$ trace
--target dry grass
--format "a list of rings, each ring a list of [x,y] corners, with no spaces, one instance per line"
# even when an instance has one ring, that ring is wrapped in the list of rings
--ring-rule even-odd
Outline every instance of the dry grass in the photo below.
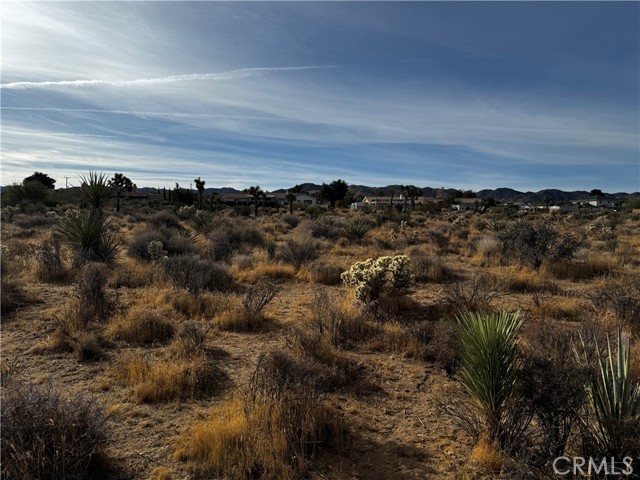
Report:
[[[552,281],[548,279],[548,275],[543,271],[537,271],[527,268],[508,268],[500,270],[501,278],[501,283],[504,289],[516,293],[539,292],[545,292],[556,293],[559,289],[557,285]]]
[[[242,397],[237,397],[213,409],[209,419],[191,426],[177,441],[174,456],[177,461],[188,461],[192,469],[202,475],[215,475],[230,479],[250,479],[254,478],[280,480],[301,478],[308,469],[308,462],[321,446],[341,450],[346,443],[346,432],[340,416],[312,392],[302,391],[294,392],[288,391],[279,393],[251,392]]]
[[[500,451],[497,446],[482,438],[475,447],[472,452],[470,457],[471,461],[479,465],[480,468],[486,473],[495,474],[503,471],[506,465],[506,458]]]
[[[382,330],[379,335],[374,338],[369,342],[369,346],[372,350],[391,353],[401,354],[409,358],[426,358],[428,350],[427,346],[418,335],[416,335],[403,324],[397,323],[387,323],[383,325]]]
[[[545,269],[549,274],[556,278],[574,281],[584,281],[599,276],[607,275],[615,270],[615,260],[609,257],[604,256],[591,258],[580,262],[559,261],[546,264]]]
[[[303,266],[298,273],[297,277],[306,281],[329,286],[334,285],[339,285],[341,282],[341,275],[346,269],[328,262],[317,260],[307,266]]]
[[[149,403],[191,399],[208,397],[220,393],[227,384],[228,376],[213,361],[203,354],[197,354],[187,358],[174,358],[162,360],[149,360],[139,353],[129,353],[121,356],[114,364],[110,373],[116,382],[130,388],[131,399],[139,403]]]
[[[173,309],[165,307],[151,307],[139,304],[134,306],[123,313],[112,319],[107,327],[106,333],[108,337],[114,340],[120,340],[130,344],[140,344],[164,343],[171,339],[175,332],[174,324],[176,315]]]
[[[258,284],[250,287],[242,298],[235,296],[229,296],[226,310],[217,316],[216,320],[219,327],[224,330],[239,331],[253,331],[262,328],[269,319],[264,315],[263,310],[277,295],[278,289],[275,284],[268,282],[262,282]]]
[[[152,304],[170,304],[176,311],[189,318],[196,319],[211,319],[223,309],[225,308],[227,301],[227,295],[217,292],[206,292],[194,293],[183,290],[175,289],[158,291],[154,297],[149,300]]]
[[[136,260],[131,258],[125,257],[117,262],[115,267],[110,273],[108,281],[108,286],[112,288],[118,288],[122,287],[133,288],[141,288],[149,286],[162,281],[162,274],[155,265],[149,263]]]
[[[286,265],[275,263],[259,263],[248,269],[242,269],[235,265],[232,269],[233,274],[235,279],[240,282],[255,283],[262,279],[290,279],[295,277],[297,272],[296,268],[291,265]]]
[[[572,297],[560,297],[556,296],[552,297],[534,294],[533,299],[533,306],[530,311],[536,315],[547,318],[567,320],[573,320],[577,319],[584,314],[585,308],[585,304],[579,299]]]

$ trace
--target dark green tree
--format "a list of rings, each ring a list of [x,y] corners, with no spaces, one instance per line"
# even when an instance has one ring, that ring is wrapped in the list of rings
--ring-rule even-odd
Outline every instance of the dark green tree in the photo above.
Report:
[[[120,202],[121,192],[125,191],[129,192],[133,191],[134,186],[131,180],[122,173],[115,173],[113,177],[108,181],[108,185],[115,191],[116,199],[116,211],[120,211]]]
[[[593,189],[589,192],[591,196],[600,197],[604,196],[604,194],[601,189]]]
[[[202,211],[203,207],[203,197],[205,185],[205,181],[199,177],[195,179],[194,180],[198,192],[199,200],[199,207]]]
[[[264,194],[263,190],[259,187],[261,186],[257,185],[244,190],[244,192],[248,194],[253,198],[254,204],[254,215],[257,219],[258,213],[258,200],[265,195]]]
[[[56,180],[52,178],[46,174],[36,171],[31,176],[27,177],[23,180],[23,185],[28,182],[36,181],[40,183],[46,187],[50,189],[54,189],[55,187]]]
[[[409,200],[410,201],[412,210],[415,210],[416,206],[415,203],[417,198],[421,196],[422,195],[422,191],[417,187],[413,185],[409,185],[407,186],[406,187],[406,195]]]
[[[348,185],[343,179],[335,180],[329,184],[323,183],[320,190],[320,198],[324,200],[329,201],[331,208],[335,207],[337,201],[343,202],[348,190]]]
[[[290,215],[291,214],[293,214],[293,207],[297,197],[296,197],[295,193],[292,192],[288,192],[285,197],[289,204]]]

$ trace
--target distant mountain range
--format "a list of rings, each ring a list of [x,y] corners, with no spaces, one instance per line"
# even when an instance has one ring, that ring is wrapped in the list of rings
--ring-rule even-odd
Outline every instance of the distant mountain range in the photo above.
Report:
[[[592,197],[589,191],[566,191],[555,189],[546,189],[535,192],[530,191],[524,192],[504,187],[495,189],[485,189],[475,192],[478,198],[492,198],[500,202],[513,202],[542,203],[548,197],[553,203],[583,199]],[[349,190],[354,196],[384,195],[389,196],[393,190],[394,195],[400,195],[401,191],[400,185],[389,185],[385,187],[374,187],[363,185],[350,185]],[[453,189],[421,187],[422,195],[429,198],[445,199],[458,194],[459,190]],[[622,191],[615,193],[604,193],[605,198],[625,199],[632,197],[640,197],[640,192],[627,193]],[[206,194],[216,193],[220,194],[239,193],[243,191],[230,187],[204,189]],[[304,192],[320,191],[321,185],[310,183],[299,184]],[[157,193],[157,189],[153,187],[140,187],[138,191],[149,193]],[[279,189],[272,192],[279,193],[286,192],[288,189]],[[6,186],[0,187],[3,191]]]

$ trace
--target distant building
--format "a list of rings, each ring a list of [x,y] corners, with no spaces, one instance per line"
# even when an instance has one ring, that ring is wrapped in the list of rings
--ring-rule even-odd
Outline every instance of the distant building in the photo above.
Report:
[[[451,207],[452,209],[460,211],[477,210],[481,205],[482,200],[479,198],[456,198],[453,203]]]
[[[363,203],[370,206],[374,208],[381,207],[387,207],[391,205],[391,201],[395,205],[404,205],[405,201],[410,202],[401,195],[392,197],[390,196],[365,196],[362,202]]]

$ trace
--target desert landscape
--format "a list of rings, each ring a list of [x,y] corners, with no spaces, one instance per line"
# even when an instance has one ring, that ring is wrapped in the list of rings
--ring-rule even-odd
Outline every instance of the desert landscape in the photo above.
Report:
[[[618,210],[584,207],[568,213],[524,212],[499,204],[480,211],[455,211],[443,201],[360,209],[311,207],[292,201],[279,207],[254,204],[226,206],[194,190],[150,193],[141,199],[121,197],[116,177],[90,172],[75,189],[52,190],[26,182],[2,193],[2,478],[293,479],[554,478],[553,460],[565,456],[562,470],[571,469],[573,457],[616,458],[619,472],[628,456],[637,474],[640,439],[640,215],[628,199]]]

